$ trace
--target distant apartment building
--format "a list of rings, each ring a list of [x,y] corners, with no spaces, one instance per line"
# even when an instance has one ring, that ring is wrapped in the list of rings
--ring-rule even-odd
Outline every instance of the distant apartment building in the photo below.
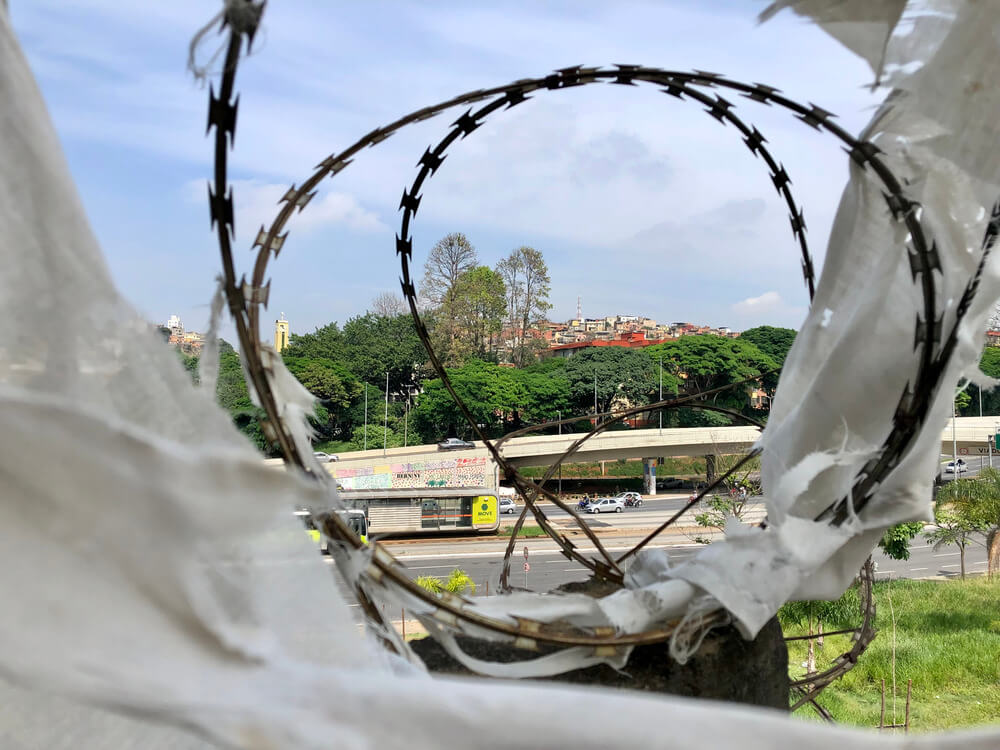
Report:
[[[170,331],[166,341],[188,355],[195,355],[200,354],[204,344],[204,336],[200,333],[192,331],[185,331],[180,318],[176,315],[171,315],[164,327]]]
[[[620,346],[637,347],[654,345],[686,335],[710,334],[733,338],[740,334],[725,326],[717,327],[701,326],[686,322],[660,323],[654,319],[638,315],[616,315],[599,318],[575,318],[563,323],[545,322],[540,325],[541,336],[548,344],[548,349],[544,354],[567,357],[589,346]]]
[[[1000,329],[991,329],[986,331],[986,345],[992,347],[1000,347]]]

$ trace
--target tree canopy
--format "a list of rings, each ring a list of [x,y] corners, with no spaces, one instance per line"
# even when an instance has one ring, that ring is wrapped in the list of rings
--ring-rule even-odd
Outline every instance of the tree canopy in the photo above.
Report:
[[[768,326],[761,326],[743,331],[738,338],[753,344],[762,352],[773,359],[779,365],[783,363],[796,336],[796,331],[792,329]]]
[[[608,412],[615,408],[648,404],[659,391],[659,372],[657,364],[643,351],[619,346],[585,348],[567,361],[563,371],[568,382],[573,409],[577,413],[593,413],[596,391],[597,413]],[[673,392],[677,383],[676,375],[664,365],[664,393]]]
[[[662,356],[663,365],[681,380],[680,393],[695,394],[734,384],[763,374],[778,367],[778,363],[754,344],[741,338],[729,338],[713,335],[691,335],[646,348],[644,352],[651,361],[659,361]],[[749,395],[753,384],[732,387],[707,398],[712,404],[746,412],[750,407]]]

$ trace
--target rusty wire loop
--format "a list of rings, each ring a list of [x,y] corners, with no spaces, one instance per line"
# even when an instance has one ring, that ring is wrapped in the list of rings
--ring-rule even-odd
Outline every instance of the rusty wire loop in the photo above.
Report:
[[[557,534],[537,508],[536,497],[551,494],[541,484],[525,480],[499,451],[503,441],[487,441],[454,390],[432,347],[417,310],[416,291],[408,270],[413,248],[408,228],[419,206],[421,184],[440,167],[448,146],[475,131],[489,114],[523,103],[532,92],[552,91],[601,82],[629,86],[646,82],[677,98],[695,101],[720,123],[734,126],[753,155],[764,161],[774,186],[789,207],[791,228],[802,252],[802,272],[811,299],[815,286],[813,264],[806,245],[804,219],[792,196],[787,171],[766,149],[764,136],[735,116],[733,103],[704,90],[725,89],[762,104],[782,107],[806,124],[838,138],[854,163],[880,181],[892,220],[905,225],[913,278],[922,295],[923,313],[915,322],[916,371],[912,386],[908,382],[898,402],[892,430],[876,456],[856,476],[852,494],[854,511],[862,510],[882,482],[912,446],[941,384],[941,377],[957,343],[958,325],[977,291],[986,251],[956,310],[955,323],[943,345],[941,339],[943,317],[937,313],[937,288],[933,272],[941,268],[935,244],[926,237],[920,218],[921,208],[881,159],[877,146],[857,139],[832,122],[830,112],[790,100],[770,86],[737,82],[705,71],[669,71],[635,65],[600,68],[569,67],[541,77],[471,92],[414,112],[367,134],[345,150],[324,159],[299,187],[292,186],[281,199],[278,214],[268,227],[261,227],[252,245],[257,254],[250,280],[236,278],[231,246],[234,229],[231,187],[227,184],[227,150],[235,134],[236,108],[233,91],[243,34],[252,42],[253,32],[231,30],[218,98],[210,92],[209,129],[215,128],[215,183],[208,191],[213,227],[217,227],[227,303],[234,318],[248,377],[267,416],[262,425],[266,435],[278,446],[289,466],[328,482],[297,449],[288,426],[283,423],[271,383],[268,361],[260,342],[261,309],[267,307],[270,285],[265,279],[271,256],[277,257],[288,237],[287,224],[296,210],[302,211],[316,194],[320,181],[345,169],[362,150],[376,145],[404,127],[456,107],[498,96],[477,111],[467,110],[433,151],[428,148],[418,162],[422,169],[402,200],[402,230],[395,240],[403,274],[401,284],[417,329],[437,373],[496,461],[530,502],[538,520],[568,556],[583,562],[598,575],[620,582],[621,569],[594,538],[603,559],[593,561],[575,552],[571,541]],[[668,639],[675,627],[669,624],[639,634],[618,633],[609,627],[585,629],[563,623],[545,623],[514,617],[514,623],[484,616],[455,595],[435,596],[415,585],[402,571],[396,559],[376,542],[368,551],[337,514],[326,514],[321,524],[325,535],[344,549],[369,556],[367,567],[353,584],[368,618],[384,628],[388,627],[366,593],[392,587],[424,603],[437,623],[459,632],[491,632],[531,649],[541,644],[594,647],[606,651]],[[833,501],[817,518],[839,526],[849,517],[848,496]],[[562,462],[576,450],[576,443],[557,462]],[[810,677],[815,688],[825,675]],[[800,702],[814,700],[814,688]],[[600,433],[600,424],[588,436]]]
[[[830,668],[820,673],[809,674],[800,679],[791,682],[790,687],[801,696],[792,706],[790,711],[794,711],[808,703],[812,703],[818,694],[830,684],[853,668],[861,655],[873,641],[877,633],[875,626],[876,606],[873,594],[874,576],[874,564],[869,556],[859,573],[860,597],[862,621],[859,627],[854,631],[853,643],[850,649],[836,658]]]
[[[549,521],[537,503],[538,495],[542,494],[558,506],[566,510],[588,537],[592,537],[589,527],[583,523],[574,510],[553,493],[545,488],[545,484],[552,480],[559,466],[580,449],[585,442],[630,417],[666,408],[677,408],[688,406],[726,413],[763,427],[758,421],[723,408],[698,402],[697,399],[708,397],[760,379],[769,373],[763,374],[707,391],[687,396],[668,399],[649,405],[595,415],[595,420],[605,417],[611,417],[574,442],[549,466],[541,479],[537,483],[515,472],[513,480],[525,501],[525,505],[516,521],[504,554],[500,582],[501,590],[509,590],[510,561],[516,544],[517,535],[523,525],[529,508],[543,529],[548,529]],[[604,578],[620,582],[596,562],[583,557],[572,550],[572,543],[565,535],[547,534],[560,544],[566,558],[576,560]],[[504,442],[517,435],[524,434],[541,426],[523,428],[503,436],[495,444],[495,449],[499,452]],[[668,527],[672,521],[661,526],[642,546]],[[615,565],[625,559],[627,555],[614,560]],[[732,472],[727,472],[719,481],[724,481]],[[718,483],[713,483],[710,489],[714,489]],[[705,494],[699,494],[699,502]]]

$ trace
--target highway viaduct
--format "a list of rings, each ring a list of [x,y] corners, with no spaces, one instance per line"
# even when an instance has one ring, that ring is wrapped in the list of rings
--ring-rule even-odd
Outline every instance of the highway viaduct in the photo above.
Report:
[[[326,464],[325,468],[347,489],[438,486],[476,486],[497,487],[501,478],[496,464],[480,441],[473,448],[442,452],[433,444],[342,453],[339,461]],[[734,426],[730,427],[651,429],[610,431],[589,439],[568,461],[572,463],[633,458],[644,458],[645,494],[655,494],[655,466],[657,458],[677,456],[712,456],[743,453],[750,449],[761,433],[755,426]],[[941,454],[950,456],[954,452],[967,460],[990,454],[989,438],[1000,424],[1000,417],[973,417],[950,420],[941,433]],[[535,435],[510,439],[502,447],[502,454],[515,467],[549,465],[585,433],[569,433],[560,435]],[[378,431],[373,429],[373,439],[377,440]]]

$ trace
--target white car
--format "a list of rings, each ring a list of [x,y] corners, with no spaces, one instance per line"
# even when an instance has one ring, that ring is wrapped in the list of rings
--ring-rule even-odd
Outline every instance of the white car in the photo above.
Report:
[[[591,502],[586,509],[588,513],[607,513],[612,512],[621,513],[624,509],[624,504],[622,500],[618,498],[601,498]]]
[[[514,500],[509,497],[501,497],[499,500],[499,512],[502,514],[512,514],[517,512],[517,506]]]
[[[335,454],[328,454],[324,452],[314,452],[314,457],[321,463],[334,462],[339,460],[339,456]]]
[[[953,474],[956,473],[956,461],[949,461],[946,466],[945,473]],[[966,462],[962,459],[957,459],[957,473],[961,473],[967,471]]]

